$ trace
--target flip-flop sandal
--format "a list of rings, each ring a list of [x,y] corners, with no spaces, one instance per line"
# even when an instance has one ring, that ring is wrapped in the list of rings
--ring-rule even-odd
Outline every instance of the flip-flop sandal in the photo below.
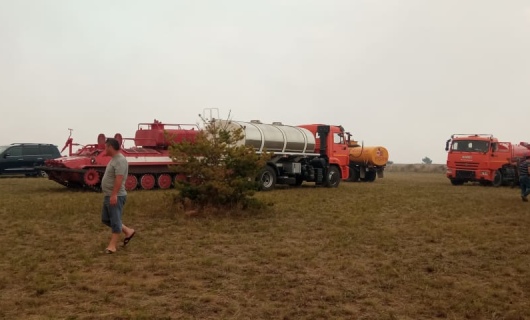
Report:
[[[136,232],[134,231],[130,236],[125,238],[123,242],[123,246],[125,247],[134,236]]]
[[[103,251],[107,254],[112,254],[116,252],[109,249],[105,249],[105,251]]]

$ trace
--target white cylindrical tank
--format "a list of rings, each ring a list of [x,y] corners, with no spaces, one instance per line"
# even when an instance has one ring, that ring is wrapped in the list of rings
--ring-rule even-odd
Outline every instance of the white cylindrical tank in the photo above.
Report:
[[[315,137],[308,129],[292,126],[283,125],[279,123],[269,124],[265,124],[255,121],[250,122],[219,120],[215,120],[216,124],[224,125],[235,128],[242,128],[244,132],[244,139],[241,143],[247,146],[251,146],[258,152],[265,151],[277,153],[315,153]]]

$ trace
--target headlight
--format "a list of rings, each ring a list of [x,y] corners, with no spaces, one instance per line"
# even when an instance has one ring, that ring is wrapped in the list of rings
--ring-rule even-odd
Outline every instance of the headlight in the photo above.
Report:
[[[484,176],[488,176],[489,174],[489,172],[487,171],[481,171],[481,175]]]

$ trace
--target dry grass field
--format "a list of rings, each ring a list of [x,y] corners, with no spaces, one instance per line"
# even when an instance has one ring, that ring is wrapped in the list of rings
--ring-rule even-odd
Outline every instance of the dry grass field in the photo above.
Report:
[[[171,205],[172,191],[131,192],[126,205],[125,222],[138,231],[128,246],[111,255],[103,254],[110,231],[98,221],[102,194],[87,192],[73,192],[43,178],[0,178],[0,318],[13,319],[530,319],[530,203],[521,202],[517,189],[485,187],[476,185],[452,186],[442,173],[391,172],[372,183],[342,183],[338,189],[326,189],[307,186],[259,193],[257,197],[276,202],[268,211],[250,215],[188,216]]]
[[[386,166],[386,172],[411,172],[434,173],[442,173],[442,174],[446,172],[446,165],[438,164],[392,164]]]

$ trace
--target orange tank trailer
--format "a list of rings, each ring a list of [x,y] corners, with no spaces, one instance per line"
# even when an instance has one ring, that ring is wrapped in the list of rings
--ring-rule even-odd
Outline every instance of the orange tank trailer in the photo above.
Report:
[[[376,177],[383,178],[384,176],[384,170],[389,158],[389,152],[384,146],[367,146],[361,145],[356,141],[350,139],[351,136],[348,132],[349,164],[350,169],[349,176],[345,181],[354,182],[360,181],[367,182],[371,182],[375,181]]]

